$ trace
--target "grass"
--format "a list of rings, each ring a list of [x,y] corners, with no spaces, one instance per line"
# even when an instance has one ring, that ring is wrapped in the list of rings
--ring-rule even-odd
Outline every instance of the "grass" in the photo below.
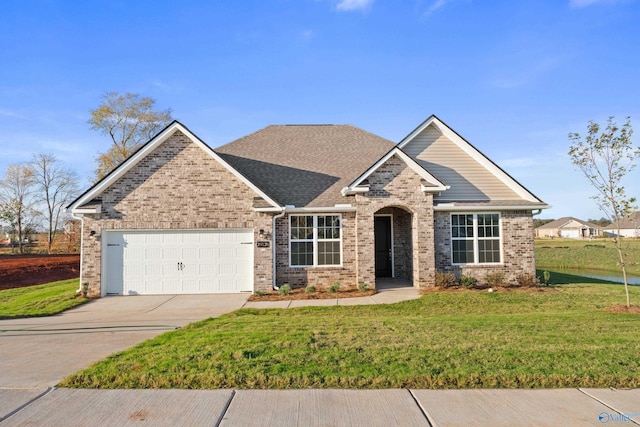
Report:
[[[41,285],[12,289],[4,290],[0,291],[0,319],[20,318],[27,317],[48,316],[56,314],[81,304],[88,300],[76,297],[76,291],[79,286],[79,279],[71,279]]]
[[[579,268],[620,272],[618,256],[612,239],[577,240],[567,239],[536,239],[535,245],[536,261],[538,268],[545,269]],[[640,275],[640,239],[623,239],[622,244],[626,259],[627,274]]]
[[[623,289],[614,285],[570,284],[546,291],[516,292],[495,292],[429,293],[416,300],[391,305],[312,307],[281,310],[242,309],[221,317],[194,323],[180,330],[168,333],[117,354],[63,380],[63,387],[108,388],[235,388],[246,389],[261,388],[525,388],[548,387],[640,387],[640,335],[640,315],[606,313],[604,309],[623,301]],[[634,288],[632,298],[638,301],[640,289]]]

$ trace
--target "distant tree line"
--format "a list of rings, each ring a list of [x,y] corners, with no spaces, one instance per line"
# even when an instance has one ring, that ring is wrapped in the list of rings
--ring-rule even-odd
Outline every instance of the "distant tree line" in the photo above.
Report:
[[[24,253],[25,245],[28,237],[44,229],[47,235],[46,250],[50,254],[56,236],[69,218],[65,208],[79,194],[78,176],[72,171],[63,167],[59,160],[52,154],[38,153],[29,162],[10,164],[4,172],[0,181],[0,241],[8,237],[13,248],[17,247],[20,254]],[[160,111],[154,109],[156,100],[133,93],[106,92],[102,96],[102,103],[95,109],[89,110],[90,116],[88,123],[91,129],[108,136],[111,142],[110,147],[96,157],[95,183],[107,175],[172,121],[171,109]],[[74,227],[67,224],[66,228]]]

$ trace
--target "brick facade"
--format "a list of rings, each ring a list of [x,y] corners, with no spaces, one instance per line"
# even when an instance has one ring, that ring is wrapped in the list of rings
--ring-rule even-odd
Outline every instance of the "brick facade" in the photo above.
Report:
[[[254,241],[265,239],[257,234],[261,228],[270,235],[272,223],[270,214],[255,212],[251,206],[256,193],[182,133],[178,131],[102,193],[102,213],[98,215],[85,215],[83,235],[83,282],[88,283],[90,296],[101,296],[101,234],[103,230],[169,230],[247,228],[254,230]],[[271,290],[272,276],[272,248],[254,248],[254,289]]]
[[[435,274],[433,219],[433,199],[432,194],[421,191],[421,177],[405,164],[403,160],[394,155],[369,176],[369,192],[355,196],[358,213],[357,220],[357,259],[358,283],[375,284],[375,239],[373,223],[375,215],[389,212],[388,208],[396,208],[393,212],[405,211],[408,215],[400,215],[401,222],[393,227],[401,232],[397,234],[403,244],[403,252],[409,246],[407,239],[409,233],[409,214],[411,226],[410,230],[412,254],[411,262],[405,264],[405,270],[410,264],[411,270],[411,279],[415,287],[425,287],[433,285]],[[400,231],[399,225],[406,225]]]
[[[276,221],[276,231],[272,230],[272,217],[278,213],[260,213],[253,208],[256,192],[180,131],[176,132],[102,193],[102,214],[84,216],[82,247],[82,275],[91,296],[101,296],[102,230],[197,230],[240,228],[254,230],[254,241],[272,241],[274,231],[276,239],[276,283],[297,286],[313,285],[324,288],[338,281],[346,288],[365,283],[372,287],[376,285],[374,219],[376,215],[392,215],[394,277],[409,280],[416,287],[433,287],[436,270],[468,274],[482,280],[489,272],[500,271],[513,283],[520,274],[535,274],[532,211],[507,211],[500,213],[503,241],[503,261],[500,265],[451,266],[451,244],[450,213],[433,211],[433,194],[421,191],[421,177],[395,154],[368,177],[369,191],[344,198],[355,207],[357,212],[342,212],[342,265],[338,267],[291,267],[289,257],[289,213]],[[254,246],[254,290],[269,290],[272,286],[272,249]]]
[[[503,239],[503,262],[495,265],[488,264],[484,265],[452,265],[451,258],[451,212],[435,212],[436,266],[439,272],[454,272],[458,277],[462,274],[473,276],[482,283],[487,274],[495,272],[502,272],[507,282],[516,284],[519,275],[535,275],[535,263],[533,221],[531,211],[503,211],[501,215],[501,228]]]
[[[276,279],[278,286],[287,283],[294,287],[303,287],[309,285],[314,285],[319,288],[326,288],[339,281],[342,288],[357,287],[356,274],[356,253],[355,249],[356,235],[356,214],[352,212],[345,212],[341,214],[342,254],[342,267],[326,267],[322,266],[314,267],[290,267],[290,261],[289,250],[290,216],[287,215],[277,220],[276,227],[277,232]]]

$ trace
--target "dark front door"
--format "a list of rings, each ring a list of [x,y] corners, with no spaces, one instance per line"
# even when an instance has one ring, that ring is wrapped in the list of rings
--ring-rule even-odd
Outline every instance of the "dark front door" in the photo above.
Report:
[[[391,217],[386,216],[374,217],[375,252],[375,273],[376,277],[392,277],[391,245]]]

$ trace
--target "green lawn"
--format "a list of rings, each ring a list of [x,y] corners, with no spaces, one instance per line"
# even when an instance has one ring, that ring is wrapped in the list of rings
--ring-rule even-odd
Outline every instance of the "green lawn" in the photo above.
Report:
[[[624,302],[623,287],[613,285],[572,284],[544,292],[451,292],[429,293],[416,300],[391,305],[315,307],[279,310],[242,309],[221,317],[195,323],[183,329],[165,334],[109,358],[65,379],[61,385],[67,387],[109,388],[397,388],[509,388],[558,387],[640,387],[640,315],[606,313],[603,309]],[[632,288],[632,301],[640,300],[640,289]]]
[[[76,291],[79,286],[79,279],[71,279],[41,285],[12,289],[4,290],[0,291],[0,319],[43,316],[54,315],[83,303],[88,300],[76,297]]]
[[[538,268],[543,269],[581,268],[620,272],[618,255],[612,239],[583,240],[561,239],[536,239],[535,245],[536,261]],[[626,258],[627,273],[634,275],[640,275],[640,239],[622,239],[622,245]]]

